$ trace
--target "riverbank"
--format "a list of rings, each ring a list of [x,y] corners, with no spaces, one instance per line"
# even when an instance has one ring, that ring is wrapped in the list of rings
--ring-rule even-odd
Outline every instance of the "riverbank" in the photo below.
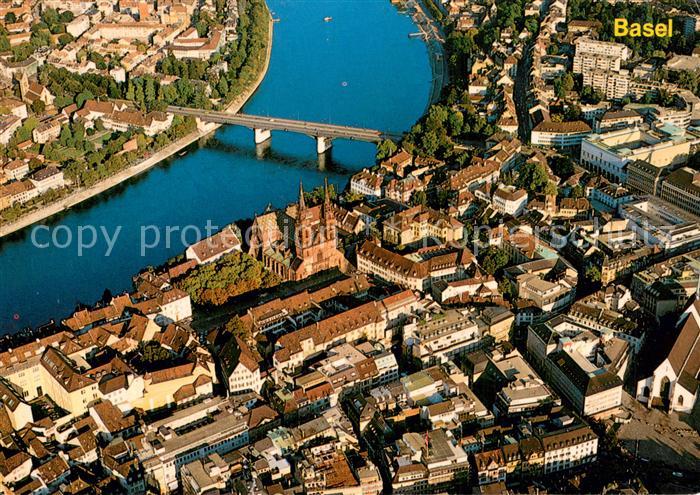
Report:
[[[281,207],[297,200],[300,180],[310,190],[327,180],[339,190],[344,188],[350,176],[375,161],[375,145],[339,139],[321,164],[311,137],[278,131],[263,152],[255,146],[249,128],[227,125],[172,157],[135,178],[35,225],[46,225],[49,229],[37,231],[36,242],[32,242],[33,226],[0,240],[0,263],[3,282],[0,286],[0,334],[13,333],[70,315],[78,305],[90,305],[101,298],[107,287],[114,295],[133,289],[132,277],[146,266],[157,266],[180,253],[196,239],[191,228],[183,237],[181,230],[187,226],[226,225],[234,219],[252,217],[270,206]],[[401,14],[388,2],[287,2],[283,0],[266,0],[275,18],[273,48],[266,77],[240,111],[256,115],[304,119],[316,122],[330,121],[399,132],[409,129],[423,113],[430,92],[431,76],[427,50],[422,42],[407,36],[417,30],[409,15]],[[99,230],[95,246],[78,253],[76,241],[64,247],[69,231],[75,240],[81,226],[94,226]],[[256,70],[248,75],[246,87],[253,83],[263,66],[268,18],[258,28]],[[161,233],[160,242],[143,238],[143,226],[152,226]],[[103,231],[114,239],[118,229],[118,239],[108,245]],[[334,17],[332,22],[323,21],[326,16]]]
[[[143,159],[130,167],[88,188],[80,188],[61,200],[32,211],[13,222],[0,226],[0,238],[21,230],[73,207],[80,203],[103,193],[125,181],[137,176],[159,164],[192,144],[216,131],[222,125],[209,123],[202,128],[187,135],[168,145],[152,155]],[[268,37],[266,49],[265,62],[255,82],[240,94],[226,107],[226,112],[237,113],[252,96],[263,81],[268,70],[271,56],[273,36],[273,19],[267,7],[269,20],[268,27]]]
[[[438,103],[441,97],[443,88],[447,86],[449,82],[449,77],[448,64],[445,54],[444,44],[445,40],[445,34],[441,24],[432,14],[429,8],[424,4],[422,0],[416,0],[413,4],[415,11],[412,19],[421,32],[428,51],[432,75],[431,93],[426,106],[426,112],[430,106]]]

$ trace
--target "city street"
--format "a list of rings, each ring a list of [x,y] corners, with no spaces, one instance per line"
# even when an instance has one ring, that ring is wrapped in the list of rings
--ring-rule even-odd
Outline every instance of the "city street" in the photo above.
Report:
[[[516,108],[518,120],[518,137],[524,143],[529,143],[530,139],[531,127],[530,117],[528,112],[529,108],[530,78],[530,72],[532,68],[532,42],[530,42],[523,48],[523,56],[519,63],[515,80],[514,92],[513,97]]]

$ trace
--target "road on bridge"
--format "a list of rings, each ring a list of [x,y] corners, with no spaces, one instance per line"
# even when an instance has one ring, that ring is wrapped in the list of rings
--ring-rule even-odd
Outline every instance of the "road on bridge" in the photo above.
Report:
[[[211,122],[238,125],[250,128],[269,131],[277,130],[301,133],[316,137],[333,138],[339,138],[377,143],[385,139],[391,139],[396,140],[401,138],[400,134],[364,128],[282,118],[266,117],[239,113],[235,114],[221,111],[207,110],[173,106],[167,106],[166,111],[170,113],[194,117]]]

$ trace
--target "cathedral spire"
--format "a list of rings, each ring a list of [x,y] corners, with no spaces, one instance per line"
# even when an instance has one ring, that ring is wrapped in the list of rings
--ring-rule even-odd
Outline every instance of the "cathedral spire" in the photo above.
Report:
[[[305,201],[304,196],[303,184],[301,180],[300,180],[299,201],[299,211],[306,209]]]
[[[330,194],[329,190],[328,179],[324,177],[324,204],[325,204],[327,208],[330,204]]]
[[[328,181],[326,177],[324,180],[324,200],[322,208],[322,216],[323,220],[327,225],[334,224],[335,219],[332,205],[330,195],[330,191]],[[328,235],[331,235],[330,231]]]

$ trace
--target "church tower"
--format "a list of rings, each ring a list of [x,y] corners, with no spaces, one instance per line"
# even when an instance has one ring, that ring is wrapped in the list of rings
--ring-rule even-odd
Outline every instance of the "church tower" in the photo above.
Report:
[[[333,241],[334,246],[336,243],[336,238],[337,234],[336,229],[336,221],[332,203],[330,197],[329,187],[327,177],[324,182],[324,201],[322,209],[322,222],[324,230],[324,240]]]
[[[297,252],[302,253],[311,245],[311,227],[308,223],[308,210],[305,203],[303,185],[301,181],[300,182],[299,199],[298,204],[295,229],[296,233]]]

